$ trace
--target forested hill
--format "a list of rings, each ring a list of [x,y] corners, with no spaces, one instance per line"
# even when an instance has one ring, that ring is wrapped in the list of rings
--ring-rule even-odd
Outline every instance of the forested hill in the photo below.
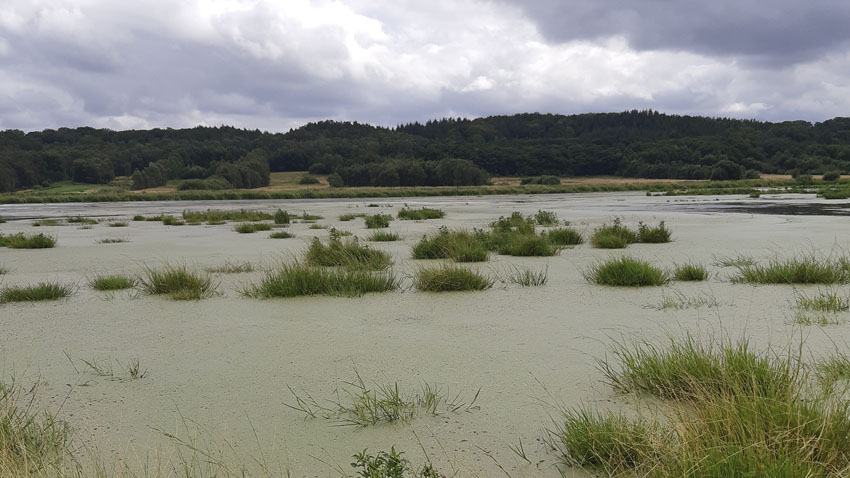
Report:
[[[78,182],[107,183],[117,176],[132,176],[135,188],[152,187],[173,179],[183,179],[187,188],[252,188],[268,184],[268,171],[309,170],[316,174],[333,174],[335,186],[377,185],[480,184],[490,175],[549,175],[572,176],[595,175],[682,179],[732,179],[748,174],[801,172],[807,174],[850,170],[850,118],[838,118],[815,124],[802,121],[775,123],[741,120],[667,115],[652,111],[632,111],[620,113],[571,115],[522,114],[474,119],[447,119],[382,128],[356,123],[326,121],[308,124],[285,134],[236,129],[231,127],[121,131],[87,128],[49,130],[27,133],[15,130],[0,132],[0,191],[10,191],[71,179]]]

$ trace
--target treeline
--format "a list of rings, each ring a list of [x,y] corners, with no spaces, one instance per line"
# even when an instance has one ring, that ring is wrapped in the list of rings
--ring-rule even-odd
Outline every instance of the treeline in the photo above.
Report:
[[[850,171],[850,118],[838,118],[814,124],[802,121],[775,123],[745,120],[667,115],[652,111],[630,111],[621,113],[572,115],[522,114],[474,119],[445,119],[386,128],[357,123],[327,121],[309,124],[284,134],[238,129],[232,127],[119,131],[86,128],[49,130],[27,133],[15,130],[0,131],[0,192],[43,186],[62,180],[104,184],[119,176],[130,176],[134,188],[155,187],[177,178],[181,189],[255,188],[269,184],[269,171],[309,171],[314,174],[328,174],[333,186],[399,186],[484,184],[490,176],[577,176],[596,175],[680,179],[737,179],[767,173],[817,174]]]

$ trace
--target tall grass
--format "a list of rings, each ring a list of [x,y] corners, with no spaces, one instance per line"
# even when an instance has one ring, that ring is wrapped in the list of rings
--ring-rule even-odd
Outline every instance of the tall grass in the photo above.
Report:
[[[505,274],[506,281],[515,284],[525,287],[538,286],[545,285],[548,281],[548,266],[542,270],[538,271],[525,267],[513,266]]]
[[[672,238],[672,233],[666,226],[665,221],[661,221],[658,226],[654,227],[649,226],[643,222],[639,222],[638,231],[638,242],[645,243],[664,243],[671,242]]]
[[[55,247],[58,242],[57,237],[47,235],[40,233],[32,235],[28,235],[24,233],[18,233],[7,236],[0,235],[0,247],[6,247],[14,249],[34,249],[51,248]]]
[[[384,214],[377,214],[371,215],[364,216],[365,226],[370,229],[381,228],[385,228],[389,227],[389,224],[392,219],[392,216]]]
[[[421,267],[416,270],[414,280],[414,285],[419,291],[434,292],[457,291],[477,291],[491,288],[494,283],[493,279],[478,272],[459,266],[451,264],[444,264],[434,267]]]
[[[200,274],[191,270],[185,265],[167,264],[159,268],[145,267],[143,274],[139,280],[142,290],[151,295],[167,295],[174,300],[198,300],[216,295],[218,285],[208,273]]]
[[[399,283],[395,275],[388,271],[380,271],[376,272],[362,269],[342,268],[328,268],[296,262],[283,264],[276,269],[267,271],[263,279],[258,283],[250,286],[243,290],[244,295],[256,298],[279,298],[320,295],[355,297],[368,293],[387,292],[399,288]]]
[[[850,258],[844,256],[840,257],[824,256],[812,252],[788,257],[773,257],[765,264],[743,264],[737,265],[737,275],[733,276],[732,281],[742,283],[767,284],[845,284],[850,283]]]
[[[514,232],[512,233],[491,233],[492,238],[492,242],[496,244],[497,252],[502,255],[518,256],[522,257],[535,256],[553,256],[558,254],[562,248],[552,243],[546,235],[524,234]]]
[[[652,265],[645,261],[627,256],[623,256],[616,259],[611,259],[603,263],[596,264],[583,272],[585,279],[590,282],[602,285],[634,287],[645,286],[657,286],[667,284],[670,279],[668,273]]]
[[[445,212],[438,209],[424,207],[420,209],[414,209],[402,208],[398,213],[397,217],[401,220],[417,220],[440,219],[445,217]]]
[[[267,231],[271,230],[271,225],[267,223],[242,223],[234,226],[234,231],[244,234],[247,233],[252,233],[260,231]]]
[[[674,265],[673,278],[678,281],[705,281],[708,277],[708,273],[704,265],[691,262],[687,263]]]
[[[99,274],[90,278],[88,282],[90,287],[96,290],[105,291],[121,290],[135,287],[137,280],[136,278],[124,275],[119,275]]]
[[[631,229],[622,225],[620,218],[615,218],[612,225],[604,224],[595,230],[591,238],[591,243],[595,248],[612,249],[626,248],[628,245],[638,241],[638,233]]]
[[[74,290],[72,286],[61,284],[57,282],[40,282],[34,285],[18,286],[5,286],[0,289],[0,303],[21,302],[29,302],[55,300],[67,297],[73,294]]]
[[[442,226],[437,233],[430,236],[424,236],[412,247],[412,258],[417,259],[452,259],[458,262],[480,262],[487,261],[489,257],[488,250],[481,238],[481,232],[471,232],[464,230],[450,230]]]
[[[836,313],[850,311],[850,295],[842,294],[835,290],[828,291],[819,291],[817,295],[810,296],[804,293],[797,293],[795,299],[797,307],[804,310]]]
[[[397,241],[401,239],[400,235],[396,233],[384,231],[375,231],[367,237],[367,241],[378,242],[390,242]]]
[[[520,213],[515,211],[510,216],[506,217],[502,216],[490,224],[491,229],[496,233],[505,233],[516,232],[522,234],[533,234],[535,229],[533,218],[525,217]]]
[[[335,266],[352,268],[360,268],[372,270],[382,270],[391,266],[392,262],[391,256],[386,252],[374,249],[362,244],[356,239],[344,239],[332,236],[325,244],[318,238],[313,238],[304,256],[304,261],[307,265],[318,266]]]
[[[545,232],[545,236],[552,244],[560,246],[570,246],[584,244],[584,239],[581,233],[571,228],[559,228],[557,229],[550,229]]]
[[[534,221],[537,225],[544,226],[553,226],[559,224],[559,221],[556,213],[549,211],[538,210],[538,211],[534,216]]]

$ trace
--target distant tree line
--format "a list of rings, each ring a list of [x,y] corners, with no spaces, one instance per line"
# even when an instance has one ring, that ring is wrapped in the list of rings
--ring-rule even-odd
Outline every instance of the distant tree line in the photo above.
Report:
[[[629,177],[684,179],[737,179],[765,173],[789,173],[797,176],[850,171],[850,118],[837,118],[814,124],[802,121],[774,123],[746,120],[668,115],[652,111],[631,111],[620,113],[571,115],[523,114],[466,120],[450,118],[386,128],[357,123],[328,121],[312,123],[286,133],[271,133],[227,127],[117,131],[85,127],[24,133],[18,130],[0,131],[0,192],[36,187],[64,180],[104,185],[119,176],[131,177],[133,188],[150,188],[178,179],[180,189],[258,188],[269,184],[269,171],[308,171],[312,174],[328,175],[332,186],[398,186],[483,184],[492,176],[567,176],[614,175]]]

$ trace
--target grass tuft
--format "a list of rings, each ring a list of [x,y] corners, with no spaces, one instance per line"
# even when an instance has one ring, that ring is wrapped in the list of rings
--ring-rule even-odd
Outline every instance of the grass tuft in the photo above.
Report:
[[[419,291],[434,292],[457,291],[476,291],[485,290],[491,288],[494,282],[493,279],[482,274],[457,265],[449,264],[446,264],[434,267],[421,267],[416,271],[414,279],[414,285]]]
[[[18,233],[7,236],[0,235],[0,247],[6,247],[14,249],[36,249],[51,248],[55,247],[58,241],[56,237],[47,235],[41,233],[32,235],[28,235],[23,233]]]
[[[97,240],[94,242],[101,244],[110,244],[123,243],[128,242],[128,240],[124,238],[104,238],[102,239]]]
[[[385,231],[375,231],[367,237],[367,240],[373,242],[390,242],[397,241],[401,239],[400,235],[396,233]]]
[[[360,268],[372,270],[382,270],[391,266],[392,262],[391,256],[386,252],[374,249],[362,244],[355,238],[346,240],[332,235],[325,244],[318,238],[313,238],[304,256],[305,263],[314,266],[335,266],[353,268]]]
[[[276,231],[271,233],[270,232],[269,238],[276,239],[280,239],[295,238],[294,234],[290,233],[286,231]]]
[[[242,262],[235,262],[225,261],[224,264],[217,266],[213,266],[205,268],[206,272],[210,273],[229,274],[254,272],[255,268],[254,264],[248,261]]]
[[[98,223],[98,221],[94,219],[89,218],[85,217],[78,216],[74,217],[70,217],[66,219],[66,222],[73,224],[78,224],[93,225]]]
[[[389,227],[389,224],[392,219],[392,216],[387,214],[378,214],[374,215],[370,215],[364,216],[365,226],[370,229],[383,228]]]
[[[512,266],[511,270],[506,272],[506,281],[512,283],[525,287],[545,285],[548,281],[548,267],[538,272],[526,267]]]
[[[703,281],[707,279],[708,275],[706,268],[703,265],[694,263],[686,263],[684,264],[676,264],[674,267],[673,278],[678,281]]]
[[[137,279],[129,276],[121,275],[112,275],[100,274],[88,280],[89,284],[93,289],[101,291],[107,291],[120,290],[132,288],[137,284]]]
[[[593,247],[607,249],[618,249],[627,247],[628,245],[638,241],[638,234],[627,227],[622,225],[620,218],[615,218],[612,225],[605,224],[595,230],[591,238],[591,243]]]
[[[113,222],[109,222],[108,224],[108,227],[127,227],[128,225],[128,223],[124,221],[117,221]]]
[[[441,210],[424,207],[420,209],[413,209],[403,208],[399,211],[397,216],[399,220],[419,220],[440,219],[445,217],[445,212]]]
[[[571,228],[560,228],[556,229],[546,230],[545,235],[549,242],[555,245],[562,246],[572,246],[584,243],[584,239],[581,233]]]
[[[271,225],[266,223],[242,223],[234,226],[234,231],[243,234],[248,233],[252,233],[260,231],[267,231],[271,230]]]
[[[557,214],[553,212],[549,211],[538,210],[538,211],[533,217],[535,224],[542,226],[554,226],[559,224],[559,220]]]
[[[256,298],[279,298],[320,295],[355,297],[368,293],[385,292],[395,290],[400,286],[397,278],[389,271],[374,272],[362,269],[342,268],[327,268],[296,262],[284,264],[275,270],[267,271],[264,278],[257,284],[251,285],[242,292],[245,296]]]
[[[364,213],[348,213],[339,216],[339,220],[345,222],[347,222],[353,220],[357,218],[365,217],[367,215]]]
[[[7,286],[0,289],[0,303],[21,302],[27,302],[55,300],[67,297],[73,294],[74,290],[72,286],[60,284],[56,282],[40,282],[34,285],[20,286]]]
[[[189,270],[186,265],[177,265],[167,264],[159,269],[145,267],[144,273],[140,280],[140,285],[145,292],[152,295],[167,295],[174,300],[198,300],[216,295],[217,286],[208,274],[202,275]]]
[[[795,298],[797,307],[803,310],[810,311],[826,312],[837,313],[850,311],[850,296],[840,294],[834,291],[819,292],[817,295],[809,296],[803,293],[797,294]]]
[[[584,276],[587,281],[601,285],[634,287],[645,286],[659,286],[668,283],[670,279],[668,273],[642,260],[626,256],[615,259],[611,259],[606,262],[597,264],[584,272]]]
[[[834,258],[830,256],[820,256],[815,253],[810,253],[787,257],[772,257],[765,266],[759,263],[736,265],[739,273],[732,278],[732,282],[759,284],[845,284],[850,283],[850,260],[846,257]]]
[[[489,254],[482,239],[482,233],[478,231],[472,232],[461,230],[452,231],[442,226],[436,234],[429,236],[425,236],[415,244],[412,250],[412,258],[417,259],[452,259],[458,262],[482,262],[488,260]]]
[[[671,242],[672,238],[671,231],[666,226],[665,221],[661,221],[657,227],[651,227],[639,221],[638,232],[638,242],[645,243],[666,243]]]

